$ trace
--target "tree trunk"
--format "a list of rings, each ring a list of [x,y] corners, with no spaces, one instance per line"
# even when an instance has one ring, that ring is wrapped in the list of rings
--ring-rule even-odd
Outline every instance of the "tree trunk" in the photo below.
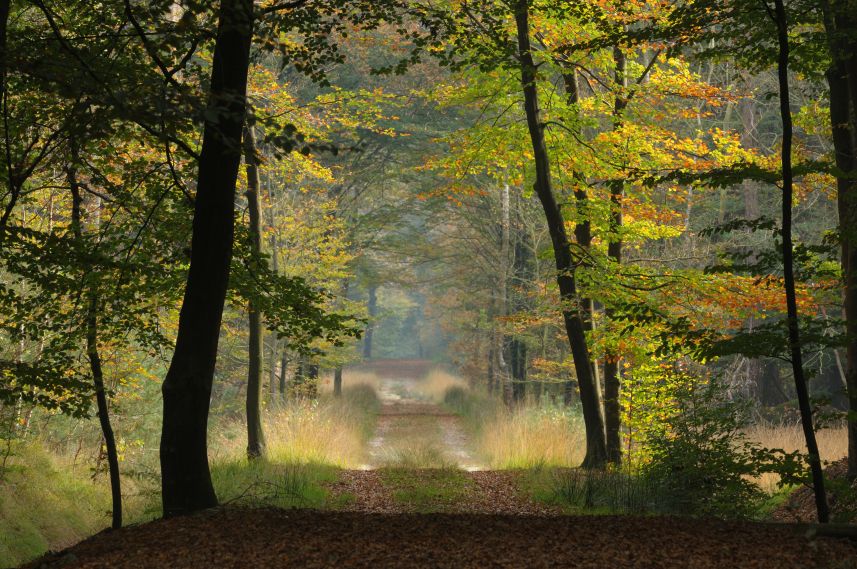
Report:
[[[525,343],[518,338],[513,338],[510,343],[510,370],[512,381],[512,402],[519,403],[523,401],[526,395],[527,369],[527,347]]]
[[[606,440],[608,459],[612,464],[618,464],[621,460],[622,449],[620,433],[621,425],[620,389],[621,385],[621,355],[614,348],[608,348],[605,355],[604,372],[604,401]],[[624,183],[621,179],[610,183],[610,202],[609,235],[607,251],[608,256],[618,267],[622,262],[622,246],[621,230],[623,223],[623,213]],[[613,120],[613,127],[615,131],[622,127],[624,111],[627,105],[626,95],[624,90],[627,84],[626,65],[626,56],[619,47],[613,49],[616,88],[620,90],[614,99]],[[608,305],[605,309],[605,315],[608,321],[613,321],[614,311]]]
[[[0,0],[0,104],[4,129],[8,120],[8,99],[7,84],[8,66],[7,33],[11,4],[10,0]],[[4,240],[7,225],[16,204],[20,189],[20,185],[13,180],[12,171],[13,165],[8,158],[10,151],[8,147],[2,152],[3,160],[7,162],[6,169],[9,174],[7,179],[9,199],[8,203],[4,206],[3,211],[0,215],[0,244]]]
[[[95,390],[98,417],[104,440],[108,462],[112,504],[112,529],[122,528],[122,506],[121,483],[117,447],[109,415],[107,396],[104,383],[102,365],[98,345],[98,309],[100,302],[98,294],[93,290],[90,294],[89,305],[87,313],[87,332],[86,336],[87,352]]]
[[[86,317],[86,350],[96,398],[97,414],[107,454],[112,504],[112,529],[122,528],[122,501],[120,472],[115,437],[110,419],[106,390],[104,383],[102,363],[98,349],[98,313],[100,301],[97,290],[90,288],[85,292],[88,299]],[[83,231],[81,211],[82,201],[76,170],[79,158],[75,141],[71,140],[73,164],[68,167],[67,175],[72,196],[72,230],[78,243],[83,246]]]
[[[216,506],[217,500],[211,480],[207,454],[207,427],[210,401],[224,302],[228,283],[234,236],[234,199],[241,152],[241,137],[245,114],[250,45],[253,31],[253,0],[221,0],[218,27],[212,63],[211,83],[198,170],[197,194],[195,199],[190,266],[179,321],[175,351],[163,385],[163,422],[160,449],[163,513],[166,518]]]
[[[540,119],[535,73],[537,69],[532,55],[529,31],[529,0],[516,0],[515,15],[524,104],[529,132],[535,160],[536,174],[535,191],[542,205],[551,237],[556,265],[558,286],[563,307],[563,318],[575,366],[583,411],[587,443],[586,455],[582,465],[586,467],[602,467],[606,461],[606,445],[600,403],[587,346],[581,309],[577,302],[577,289],[574,274],[575,267],[562,213],[553,193],[548,152]]]
[[[509,313],[509,303],[508,284],[511,273],[511,226],[510,189],[508,184],[504,183],[501,192],[500,255],[500,273],[497,285],[497,304],[500,309],[500,317],[507,317]],[[512,379],[506,357],[506,351],[510,343],[508,335],[499,330],[495,338],[495,352],[497,359],[497,366],[496,371],[499,375],[502,388],[502,397],[507,406],[511,406],[514,398]]]
[[[513,281],[516,285],[516,289],[523,291],[512,294],[513,300],[514,311],[526,311],[532,308],[527,292],[535,278],[533,271],[532,249],[527,240],[528,235],[524,228],[521,201],[517,199],[514,248],[514,277]],[[518,402],[525,400],[528,383],[528,347],[526,342],[519,337],[514,337],[510,343],[511,358],[511,370],[513,382],[513,399]],[[541,383],[536,383],[533,387],[533,394],[537,404],[540,399],[541,391]]]
[[[798,318],[793,260],[792,225],[793,176],[791,156],[793,133],[788,76],[789,62],[789,46],[787,18],[783,0],[774,0],[779,43],[778,73],[780,108],[783,129],[781,162],[783,180],[782,221],[784,282],[786,299],[789,348],[796,390],[811,471],[818,521],[825,524],[829,517],[821,461],[814,430],[812,412],[804,370]]]
[[[318,381],[320,368],[318,363],[311,363],[307,366],[306,387],[306,396],[310,399],[316,399],[318,395]]]
[[[262,314],[251,299],[248,303],[249,332],[248,347],[248,371],[246,401],[247,443],[247,455],[250,460],[260,457],[264,454],[265,443],[261,413],[261,402],[263,359],[262,349],[263,335]],[[243,133],[243,147],[247,181],[247,195],[249,224],[248,230],[251,256],[250,267],[252,271],[261,261],[261,232],[260,179],[252,114],[248,112]]]
[[[270,401],[275,401],[277,392],[277,382],[276,369],[279,353],[279,347],[280,343],[276,335],[270,335],[270,360],[269,379]],[[269,242],[271,257],[272,270],[274,274],[279,274],[279,256],[278,243],[276,235],[276,231],[270,231]],[[274,198],[272,186],[268,177],[266,176],[268,195],[270,206],[268,211],[269,217],[269,223],[271,228],[276,228],[276,218],[274,208]]]
[[[828,37],[832,64],[826,75],[830,90],[829,99],[833,141],[837,168],[846,174],[837,177],[838,208],[841,245],[841,260],[844,280],[843,299],[843,310],[846,323],[846,361],[845,372],[849,403],[848,434],[848,473],[851,478],[857,478],[857,180],[855,176],[857,172],[857,14],[857,7],[853,0],[845,0],[832,5],[828,2],[823,2],[825,26]]]
[[[288,355],[287,347],[284,345],[282,350],[280,364],[279,388],[280,400],[281,402],[286,400],[287,396],[287,377]]]
[[[334,372],[333,389],[333,393],[335,397],[340,397],[342,394],[343,370],[342,366],[337,366]]]
[[[374,319],[377,313],[377,285],[369,285],[368,291],[367,310],[369,321],[364,334],[363,345],[363,356],[364,360],[370,360],[372,357],[372,347],[374,328],[375,324]]]

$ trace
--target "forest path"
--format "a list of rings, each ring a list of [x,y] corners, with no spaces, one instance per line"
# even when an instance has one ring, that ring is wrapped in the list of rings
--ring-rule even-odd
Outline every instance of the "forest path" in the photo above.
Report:
[[[459,468],[470,471],[482,469],[480,463],[474,458],[468,437],[461,424],[459,417],[432,401],[424,386],[433,367],[432,363],[419,360],[385,360],[367,365],[362,369],[372,371],[379,379],[379,396],[381,403],[375,435],[369,443],[369,457],[364,469],[375,469],[385,467]]]
[[[330,486],[331,494],[344,511],[372,513],[428,513],[432,512],[528,515],[556,515],[557,511],[545,505],[536,503],[519,491],[515,472],[486,470],[473,451],[469,437],[458,416],[431,401],[425,384],[434,364],[421,360],[383,360],[363,365],[360,370],[374,373],[379,379],[378,393],[382,403],[374,437],[369,441],[367,462],[361,470],[347,470],[342,472],[338,481]]]

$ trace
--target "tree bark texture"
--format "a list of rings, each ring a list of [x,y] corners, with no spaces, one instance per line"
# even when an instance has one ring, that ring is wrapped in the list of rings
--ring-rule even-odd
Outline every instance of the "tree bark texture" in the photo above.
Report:
[[[213,56],[209,100],[204,122],[203,139],[198,168],[197,193],[195,197],[190,266],[179,320],[176,347],[163,386],[163,418],[160,451],[163,513],[166,518],[217,506],[217,500],[211,480],[207,454],[207,426],[222,315],[232,256],[234,229],[234,197],[241,155],[241,139],[246,110],[246,94],[254,8],[252,0],[221,0],[218,27]]]
[[[843,295],[843,311],[846,322],[846,360],[845,371],[850,413],[848,421],[848,473],[851,478],[857,478],[857,0],[838,0],[834,2],[823,1],[825,23],[832,63],[826,74],[830,92],[829,99],[833,141],[837,168],[841,171],[837,178],[837,201],[841,246],[841,261],[844,280]]]
[[[577,287],[574,274],[575,266],[562,212],[553,192],[548,153],[544,135],[544,128],[540,121],[536,77],[536,67],[532,53],[529,28],[529,0],[517,0],[515,4],[515,15],[524,104],[529,132],[534,153],[536,176],[534,188],[543,208],[552,242],[557,272],[557,280],[563,307],[563,319],[573,357],[583,411],[587,444],[586,455],[582,465],[593,468],[602,467],[606,462],[606,444],[599,397],[586,341],[582,310],[578,303]]]

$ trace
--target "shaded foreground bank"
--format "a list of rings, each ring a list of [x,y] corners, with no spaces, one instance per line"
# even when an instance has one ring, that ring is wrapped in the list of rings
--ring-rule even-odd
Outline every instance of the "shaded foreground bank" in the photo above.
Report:
[[[844,568],[857,567],[857,547],[846,540],[808,539],[793,526],[657,517],[502,516],[451,514],[374,514],[304,510],[246,509],[221,509],[190,517],[162,520],[117,531],[104,532],[68,550],[34,562],[27,567],[137,568],[142,567],[200,568],[293,567],[506,567],[645,568]]]

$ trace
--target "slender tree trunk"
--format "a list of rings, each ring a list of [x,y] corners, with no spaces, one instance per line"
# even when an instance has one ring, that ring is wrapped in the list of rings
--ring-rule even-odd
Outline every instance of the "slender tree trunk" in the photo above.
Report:
[[[822,3],[832,63],[827,72],[827,79],[830,91],[829,99],[833,141],[837,168],[845,173],[837,177],[837,199],[841,245],[841,260],[844,280],[843,295],[843,310],[846,323],[846,359],[845,372],[850,412],[848,418],[848,473],[851,478],[857,478],[857,3],[853,0],[842,0],[832,4],[826,1]]]
[[[285,401],[287,397],[287,377],[288,355],[287,347],[284,344],[282,351],[281,356],[280,367],[279,386],[280,402]]]
[[[307,397],[311,399],[316,399],[318,395],[318,380],[320,373],[320,367],[318,363],[310,363],[307,367],[306,383],[307,387],[306,392]]]
[[[248,349],[248,372],[246,401],[247,443],[247,453],[249,460],[263,456],[265,444],[261,413],[263,357],[262,350],[263,335],[262,314],[251,299],[248,303],[249,332]],[[256,267],[261,261],[261,232],[260,179],[253,121],[250,111],[248,113],[243,133],[243,147],[247,181],[247,190],[245,194],[247,198],[249,219],[249,234],[251,257],[251,268]]]
[[[341,364],[336,366],[334,371],[333,394],[336,397],[340,397],[342,394],[343,366]],[[341,302],[346,303],[350,286],[350,280],[346,277],[342,282],[340,294]]]
[[[98,313],[100,301],[97,290],[89,287],[86,292],[87,299],[86,326],[86,351],[92,377],[96,400],[97,413],[107,455],[112,504],[112,529],[122,528],[122,504],[121,481],[115,437],[110,418],[106,391],[104,383],[102,363],[98,349]],[[82,203],[81,189],[76,170],[79,159],[76,142],[72,138],[72,164],[68,167],[67,175],[72,196],[72,231],[79,244],[83,246],[83,228],[81,211]]]
[[[782,203],[782,227],[784,280],[787,309],[789,348],[801,418],[812,476],[817,513],[819,522],[826,523],[829,517],[820,456],[814,430],[812,412],[803,365],[796,296],[793,260],[792,220],[793,178],[791,157],[793,133],[788,76],[789,64],[789,46],[787,17],[783,0],[774,0],[779,43],[778,75],[780,102],[780,112],[783,126],[782,155],[783,194]]]
[[[511,274],[511,218],[510,189],[508,184],[504,183],[501,191],[500,256],[499,270],[500,274],[497,284],[497,304],[500,308],[500,315],[506,318],[509,314],[509,303],[508,284]],[[506,354],[510,339],[504,331],[498,330],[495,339],[495,352],[497,359],[497,367],[496,371],[499,375],[502,391],[502,397],[507,406],[511,406],[514,398],[512,378],[507,361]]]
[[[516,0],[515,15],[521,76],[527,122],[534,154],[536,173],[535,191],[543,207],[553,246],[557,272],[557,280],[563,307],[563,317],[576,371],[586,431],[587,448],[583,466],[595,468],[606,464],[606,444],[601,411],[600,398],[596,385],[586,340],[581,308],[578,304],[577,288],[574,275],[575,263],[573,259],[562,213],[553,192],[548,153],[540,117],[535,73],[537,69],[532,55],[529,28],[529,0]]]
[[[377,286],[373,285],[369,285],[368,291],[367,310],[369,321],[364,334],[363,345],[363,356],[364,360],[370,360],[372,357],[372,347],[375,323],[373,319],[377,316]]]
[[[621,354],[611,347],[607,349],[605,356],[604,371],[605,394],[604,399],[606,440],[608,459],[612,464],[618,464],[621,460],[622,449],[620,433],[621,425],[620,389],[621,385]],[[610,184],[610,211],[607,255],[618,267],[622,262],[622,250],[623,244],[621,233],[623,222],[623,203],[625,187],[623,180],[617,180]],[[617,46],[613,51],[615,70],[615,84],[619,91],[614,99],[613,120],[613,129],[617,130],[622,127],[624,111],[627,105],[625,89],[627,82],[625,53]],[[608,305],[605,309],[605,315],[608,321],[613,321],[614,311]]]
[[[333,389],[333,393],[335,397],[341,397],[342,393],[343,371],[342,366],[337,366],[334,371]]]
[[[523,292],[512,292],[514,311],[528,310],[532,307],[526,292],[534,280],[531,250],[523,224],[523,215],[519,195],[516,204],[514,251],[514,278],[512,282],[517,286],[513,288]],[[511,370],[513,381],[513,397],[516,402],[524,401],[528,384],[528,347],[526,342],[520,337],[515,336],[510,343],[511,359]],[[536,402],[540,400],[541,383],[532,386]]]
[[[87,317],[87,332],[86,336],[87,354],[95,390],[98,417],[104,439],[108,462],[111,489],[112,509],[112,528],[117,529],[122,527],[122,504],[121,483],[117,448],[114,434],[111,423],[100,355],[98,349],[98,313],[100,301],[98,294],[93,291],[90,295]]]
[[[218,27],[212,63],[211,83],[198,170],[197,194],[195,200],[190,267],[179,321],[176,345],[171,364],[163,384],[163,421],[160,451],[163,511],[166,518],[216,506],[217,500],[211,480],[207,454],[207,425],[222,315],[228,283],[234,236],[234,199],[241,152],[241,137],[246,109],[246,93],[254,9],[252,0],[221,0]]]
[[[11,0],[0,0],[0,99],[6,96],[6,80],[8,67],[7,60],[7,32],[11,6]]]
[[[277,382],[276,369],[279,353],[279,347],[280,343],[275,335],[270,335],[270,360],[269,379],[270,401],[275,401],[277,392]],[[275,274],[279,274],[279,257],[278,242],[275,231],[270,231],[269,243],[271,254],[271,258],[272,270]],[[266,176],[268,195],[270,206],[268,211],[269,217],[269,223],[271,228],[276,228],[276,218],[274,208],[274,198],[272,186],[268,177]]]

